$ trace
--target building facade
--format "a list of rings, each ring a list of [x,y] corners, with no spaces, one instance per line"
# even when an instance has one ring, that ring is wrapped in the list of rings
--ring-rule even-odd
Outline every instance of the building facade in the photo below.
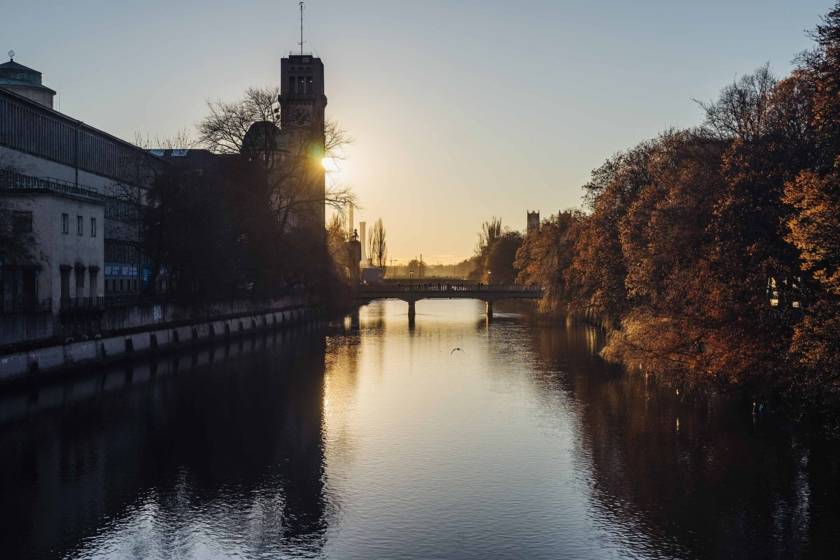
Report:
[[[323,62],[318,58],[308,54],[293,54],[281,60],[280,127],[285,151],[295,164],[303,166],[301,173],[304,183],[304,202],[297,213],[303,227],[309,227],[325,236],[326,176],[322,161],[325,155],[326,147],[325,127],[326,123],[325,114],[327,99],[325,92],[325,75]]]
[[[67,310],[94,307],[101,302],[104,295],[104,237],[103,232],[105,200],[100,194],[53,180],[31,177],[7,171],[0,171],[4,212],[11,217],[11,235],[19,238],[27,249],[27,254],[21,257],[4,259],[0,289],[3,309],[10,311],[40,311]]]
[[[13,309],[24,303],[49,301],[53,313],[84,305],[98,306],[106,296],[136,296],[142,289],[144,265],[140,248],[142,229],[140,208],[154,179],[165,163],[131,144],[52,109],[53,91],[41,84],[41,74],[10,60],[0,66],[0,202],[13,215],[12,234],[30,237],[29,255],[4,258],[2,265],[2,302]]]
[[[85,306],[99,307],[104,299],[134,301],[151,278],[151,268],[142,255],[143,207],[149,201],[148,194],[158,176],[177,164],[202,167],[224,163],[224,156],[194,150],[146,151],[53,109],[55,91],[42,84],[42,74],[11,59],[0,66],[0,213],[4,214],[3,227],[29,248],[25,255],[0,253],[0,309],[49,309],[55,314]],[[268,148],[279,163],[276,171],[280,177],[292,176],[290,226],[325,242],[325,172],[322,162],[325,152],[325,121],[324,66],[320,59],[309,55],[292,55],[282,60],[279,127],[273,122],[255,123],[244,140],[243,151]]]

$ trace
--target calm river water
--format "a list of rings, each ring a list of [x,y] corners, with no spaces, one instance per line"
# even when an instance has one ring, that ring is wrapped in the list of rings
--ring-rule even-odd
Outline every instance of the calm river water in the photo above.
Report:
[[[58,385],[8,392],[0,399],[0,548],[1,558],[328,558],[332,559],[651,558],[837,558],[840,550],[840,455],[836,446],[820,445],[717,400],[686,399],[641,377],[624,375],[597,359],[597,332],[584,327],[536,326],[513,314],[500,314],[488,325],[480,303],[469,301],[419,301],[416,322],[409,326],[404,302],[382,302],[363,308],[359,319],[336,329],[276,334],[80,378]]]

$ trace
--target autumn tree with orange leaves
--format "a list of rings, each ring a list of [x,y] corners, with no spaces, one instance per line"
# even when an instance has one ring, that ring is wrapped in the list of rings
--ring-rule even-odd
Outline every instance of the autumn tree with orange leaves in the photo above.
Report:
[[[797,415],[815,417],[840,436],[840,2],[814,31],[815,49],[805,54],[791,75],[778,81],[766,65],[726,86],[716,100],[702,104],[706,118],[702,126],[692,130],[670,131],[607,160],[584,186],[587,212],[564,212],[545,221],[541,229],[527,236],[515,260],[521,282],[544,286],[543,311],[589,317],[607,328],[606,358],[661,374],[674,382],[744,387],[754,398],[787,406]]]

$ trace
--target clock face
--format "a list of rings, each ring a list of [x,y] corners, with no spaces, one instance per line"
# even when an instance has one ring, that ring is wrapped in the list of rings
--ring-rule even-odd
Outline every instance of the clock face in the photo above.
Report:
[[[305,108],[295,108],[292,114],[292,123],[299,125],[304,125],[308,123],[310,119],[310,111]]]

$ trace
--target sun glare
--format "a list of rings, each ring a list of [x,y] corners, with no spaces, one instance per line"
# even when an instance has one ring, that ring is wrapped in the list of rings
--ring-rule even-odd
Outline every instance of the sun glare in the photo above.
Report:
[[[341,182],[342,178],[341,167],[338,160],[333,157],[325,157],[321,159],[321,164],[325,171],[327,182],[329,186],[335,186]]]
[[[329,173],[336,173],[340,170],[337,162],[334,158],[328,157],[324,157],[321,161],[323,168]]]

